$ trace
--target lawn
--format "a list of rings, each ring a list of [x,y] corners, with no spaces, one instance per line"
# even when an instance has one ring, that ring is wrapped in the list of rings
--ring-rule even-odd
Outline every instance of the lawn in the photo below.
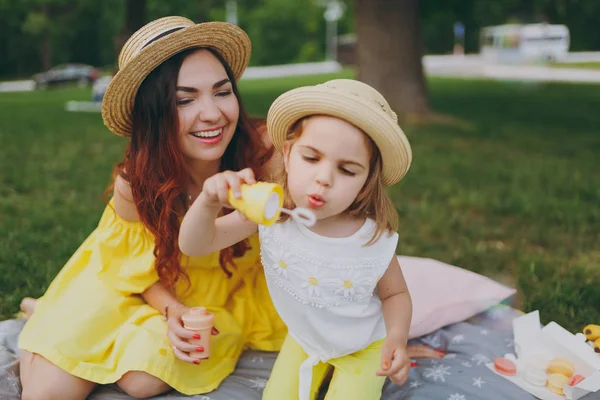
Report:
[[[561,63],[547,64],[552,67],[563,68],[591,69],[594,70],[600,69],[600,62],[580,62],[576,63]]]
[[[437,112],[455,117],[457,123],[404,126],[413,147],[414,157],[412,168],[403,182],[390,190],[401,217],[399,253],[433,258],[469,269],[518,288],[519,295],[514,305],[526,311],[539,309],[544,322],[554,320],[576,332],[588,323],[600,323],[600,93],[600,87],[591,85],[535,84],[444,79],[431,79],[429,83],[431,104]],[[104,128],[99,114],[71,113],[63,111],[66,100],[89,99],[89,93],[81,89],[62,89],[40,93],[0,93],[0,262],[0,318],[8,318],[17,310],[20,299],[25,295],[39,296],[76,248],[95,227],[103,207],[102,194],[109,181],[111,166],[122,157],[125,141],[111,134]],[[271,101],[280,93],[292,87],[324,81],[325,76],[241,82],[242,93],[249,112],[264,115]]]

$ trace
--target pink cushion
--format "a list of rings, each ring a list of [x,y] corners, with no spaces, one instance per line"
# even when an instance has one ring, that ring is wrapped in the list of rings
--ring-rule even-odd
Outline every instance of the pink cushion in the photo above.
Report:
[[[398,257],[413,303],[413,311],[409,337],[414,338],[428,334],[447,325],[463,321],[481,312],[515,294],[516,290],[505,286],[479,274],[431,259],[402,256]]]

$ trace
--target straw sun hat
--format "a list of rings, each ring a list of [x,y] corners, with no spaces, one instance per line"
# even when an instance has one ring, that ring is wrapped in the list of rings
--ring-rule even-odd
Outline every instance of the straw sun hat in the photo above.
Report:
[[[149,23],[133,34],[127,41],[122,49],[118,60],[119,70],[110,83],[104,95],[102,103],[102,115],[105,125],[115,134],[123,136],[130,136],[132,127],[132,113],[135,97],[142,82],[155,68],[174,55],[188,49],[196,47],[206,47],[216,50],[230,66],[236,80],[240,78],[248,64],[251,51],[251,43],[249,38],[243,30],[235,25],[223,22],[209,22],[198,24],[184,17],[171,16],[162,18]]]
[[[295,122],[304,117],[311,115],[327,115],[339,118],[351,123],[359,128],[372,138],[381,153],[383,165],[382,178],[382,185],[388,186],[396,183],[401,180],[408,170],[412,159],[412,151],[407,138],[398,124],[396,116],[383,96],[370,86],[359,81],[346,79],[337,79],[314,86],[296,88],[283,94],[277,98],[270,108],[267,119],[268,132],[275,147],[281,151],[289,131]]]

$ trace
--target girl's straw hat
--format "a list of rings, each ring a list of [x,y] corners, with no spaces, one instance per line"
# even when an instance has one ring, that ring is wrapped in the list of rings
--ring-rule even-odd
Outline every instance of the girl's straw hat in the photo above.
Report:
[[[251,51],[251,43],[249,38],[243,30],[235,25],[223,22],[209,22],[198,24],[184,17],[172,16],[162,18],[149,23],[133,34],[127,41],[122,49],[118,60],[119,71],[111,81],[104,95],[102,103],[102,115],[105,125],[114,133],[123,136],[130,136],[132,127],[132,113],[135,97],[142,82],[155,68],[174,55],[188,49],[196,47],[206,47],[216,50],[224,59],[231,68],[236,80],[240,78],[248,64]]]
[[[359,81],[346,79],[338,79],[329,81],[315,86],[301,87],[288,91],[277,98],[270,108],[267,119],[268,132],[275,147],[281,151],[291,127],[301,118],[312,115],[327,115],[339,118],[351,123],[359,128],[372,138],[381,153],[383,165],[382,178],[382,185],[388,186],[396,183],[401,180],[408,170],[412,160],[412,151],[407,138],[397,122],[397,117],[383,96],[370,86]]]

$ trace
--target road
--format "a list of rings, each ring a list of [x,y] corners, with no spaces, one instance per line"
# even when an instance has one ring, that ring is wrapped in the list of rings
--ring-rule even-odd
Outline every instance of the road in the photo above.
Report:
[[[600,70],[573,68],[556,68],[538,65],[513,65],[493,64],[485,62],[477,55],[456,56],[452,55],[428,55],[423,58],[425,73],[429,76],[436,76],[508,80],[561,82],[600,83]],[[256,67],[249,67],[241,78],[244,80],[329,73],[340,71],[341,66],[334,62],[319,62],[313,63]],[[29,91],[34,89],[33,81],[29,80],[0,82],[0,92]],[[600,62],[600,52],[583,52],[581,53],[570,53],[566,63],[583,62]]]

